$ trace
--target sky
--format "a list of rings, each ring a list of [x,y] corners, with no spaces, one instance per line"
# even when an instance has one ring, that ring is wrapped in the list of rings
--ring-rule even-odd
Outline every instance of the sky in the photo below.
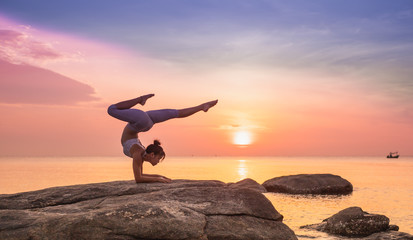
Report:
[[[346,0],[283,1],[269,0],[155,0],[149,1],[139,0],[41,1],[1,0],[0,6],[0,156],[122,156],[120,137],[125,123],[111,117],[105,112],[110,104],[149,93],[156,94],[143,106],[135,106],[145,111],[166,108],[178,109],[195,106],[207,101],[218,99],[219,103],[207,113],[201,112],[184,119],[175,119],[156,125],[149,131],[138,135],[145,146],[159,138],[168,156],[176,156],[385,156],[391,151],[397,151],[402,155],[413,155],[413,2],[409,0]]]

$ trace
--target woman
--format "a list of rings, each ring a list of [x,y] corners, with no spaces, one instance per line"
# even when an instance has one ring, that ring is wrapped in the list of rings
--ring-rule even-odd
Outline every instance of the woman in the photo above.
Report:
[[[154,124],[174,118],[182,118],[190,116],[197,112],[202,111],[207,112],[212,107],[217,104],[218,100],[207,102],[195,107],[177,110],[175,109],[164,109],[145,112],[137,109],[130,109],[137,104],[144,105],[148,99],[154,96],[154,94],[149,94],[136,98],[120,102],[109,106],[108,113],[113,117],[123,121],[128,122],[123,131],[121,139],[124,154],[132,158],[133,158],[133,170],[136,183],[145,182],[159,182],[168,183],[172,180],[161,175],[143,174],[142,170],[144,161],[151,163],[154,166],[166,157],[159,141],[155,140],[153,144],[150,145],[145,149],[138,138],[138,133],[148,131]]]

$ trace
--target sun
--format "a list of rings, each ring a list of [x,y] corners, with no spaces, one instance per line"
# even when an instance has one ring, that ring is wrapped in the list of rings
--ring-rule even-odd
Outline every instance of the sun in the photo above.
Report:
[[[233,140],[233,143],[236,145],[245,146],[251,144],[252,140],[251,139],[251,133],[247,131],[243,130],[235,132]]]

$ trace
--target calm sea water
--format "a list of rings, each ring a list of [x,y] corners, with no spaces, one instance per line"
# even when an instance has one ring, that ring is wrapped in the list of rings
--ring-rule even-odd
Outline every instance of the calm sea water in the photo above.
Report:
[[[398,225],[401,231],[413,234],[413,157],[403,157],[399,159],[388,159],[381,157],[248,157],[244,158],[234,157],[169,157],[164,161],[154,168],[150,164],[144,163],[144,172],[162,174],[173,179],[220,180],[224,182],[235,182],[249,177],[260,183],[277,176],[306,173],[330,173],[342,176],[353,184],[354,192],[347,196],[312,196],[265,193],[266,197],[271,200],[274,206],[284,217],[284,223],[294,230],[300,239],[339,239],[320,232],[298,229],[302,225],[317,223],[345,208],[353,206],[360,206],[366,212],[383,214],[390,218],[390,223]],[[133,179],[131,160],[123,157],[94,157],[78,158],[0,158],[0,193],[5,194],[42,189],[47,187],[89,183]]]

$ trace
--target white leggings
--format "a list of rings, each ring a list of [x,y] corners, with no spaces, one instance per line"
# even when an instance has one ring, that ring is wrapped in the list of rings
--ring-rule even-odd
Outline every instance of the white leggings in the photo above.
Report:
[[[115,104],[108,107],[108,114],[115,118],[130,123],[127,125],[137,132],[143,132],[147,131],[152,128],[153,125],[173,118],[177,118],[179,113],[177,109],[170,109],[154,110],[145,112],[141,110],[137,109],[118,109]]]

